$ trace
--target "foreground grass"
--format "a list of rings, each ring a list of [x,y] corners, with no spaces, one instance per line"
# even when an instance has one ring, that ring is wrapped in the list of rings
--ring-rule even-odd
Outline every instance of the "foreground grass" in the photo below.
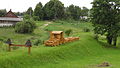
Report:
[[[26,38],[29,38],[33,36],[39,38],[45,38],[43,37],[47,35],[42,35],[45,33],[43,32],[48,33],[44,30],[60,30],[64,31],[68,29],[72,29],[73,30],[73,34],[70,36],[75,36],[80,37],[80,40],[78,41],[73,42],[64,44],[56,47],[45,47],[44,45],[34,46],[32,47],[32,51],[31,55],[28,55],[27,52],[27,48],[20,48],[11,52],[3,51],[0,54],[0,68],[98,68],[97,65],[102,63],[106,61],[110,63],[111,65],[112,66],[106,68],[118,68],[120,67],[119,63],[120,65],[119,59],[118,59],[120,56],[119,52],[120,50],[116,48],[106,48],[102,46],[101,45],[105,44],[100,42],[99,42],[94,39],[93,37],[93,33],[91,32],[84,32],[81,30],[85,27],[82,26],[90,26],[88,27],[92,29],[92,28],[89,23],[85,23],[79,24],[80,26],[75,27],[75,25],[60,23],[53,23],[51,24],[43,29],[43,28],[38,27],[35,31],[34,34],[23,35],[21,34],[17,34],[13,32],[10,32],[9,36],[6,32],[7,35],[6,35],[3,34],[2,38],[3,36],[7,38],[7,37],[11,37],[16,40],[18,41],[18,37],[20,39],[22,38],[26,40]],[[43,23],[39,24],[42,25],[42,24]],[[12,35],[13,33],[14,35],[14,36]],[[23,42],[21,41],[20,41],[21,43]],[[33,39],[34,40],[37,38]],[[9,30],[8,31],[9,33]],[[1,32],[2,34],[2,31]]]

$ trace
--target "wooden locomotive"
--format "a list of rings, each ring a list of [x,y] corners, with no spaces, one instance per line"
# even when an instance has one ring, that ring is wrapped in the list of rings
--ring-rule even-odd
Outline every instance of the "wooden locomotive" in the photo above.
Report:
[[[74,37],[64,38],[64,36],[63,31],[50,31],[50,39],[46,41],[45,40],[45,45],[48,46],[56,46],[64,43],[71,42],[77,40],[79,40],[79,37]]]

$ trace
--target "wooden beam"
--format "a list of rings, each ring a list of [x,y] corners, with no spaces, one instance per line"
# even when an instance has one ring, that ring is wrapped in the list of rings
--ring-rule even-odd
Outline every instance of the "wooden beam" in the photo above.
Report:
[[[24,47],[28,47],[28,54],[32,53],[31,52],[31,48],[32,46],[21,45],[9,44],[9,51],[11,51],[11,46],[17,46]]]

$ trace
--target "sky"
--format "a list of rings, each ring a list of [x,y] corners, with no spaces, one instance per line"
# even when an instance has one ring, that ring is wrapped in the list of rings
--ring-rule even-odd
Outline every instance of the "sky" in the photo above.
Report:
[[[26,11],[29,7],[32,7],[34,9],[36,5],[36,4],[40,2],[44,5],[51,0],[0,0],[0,9],[6,9],[8,12],[11,8],[13,12],[22,12]],[[91,7],[92,9],[92,5],[90,3],[94,0],[58,0],[61,1],[64,5],[66,7],[72,4],[82,7],[84,6],[90,9]]]

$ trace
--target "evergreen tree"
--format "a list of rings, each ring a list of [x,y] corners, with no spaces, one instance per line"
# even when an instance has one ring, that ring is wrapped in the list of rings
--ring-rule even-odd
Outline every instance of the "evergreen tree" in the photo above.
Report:
[[[33,17],[33,12],[32,7],[29,7],[27,11],[26,10],[26,14],[31,15],[29,16]]]
[[[43,9],[43,6],[41,2],[39,2],[36,6],[34,10],[34,17],[37,18],[39,19],[37,20],[42,20],[43,18],[43,14],[44,16],[43,12],[42,7]]]
[[[78,6],[74,6],[73,4],[71,5],[68,7],[67,6],[66,13],[69,19],[70,18],[71,18],[75,20],[79,20],[80,18],[81,12],[81,8]]]

